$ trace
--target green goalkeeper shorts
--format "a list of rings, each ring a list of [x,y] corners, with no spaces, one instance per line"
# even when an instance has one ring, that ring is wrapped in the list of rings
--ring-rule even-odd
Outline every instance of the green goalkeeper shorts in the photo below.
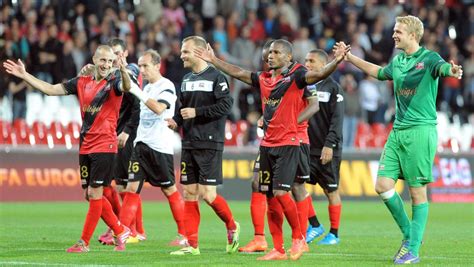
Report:
[[[406,129],[393,129],[390,134],[386,143],[379,162],[378,177],[384,177],[396,180],[400,178],[405,180],[410,187],[420,187],[433,181],[432,171],[437,145],[437,131],[436,126],[417,126]]]

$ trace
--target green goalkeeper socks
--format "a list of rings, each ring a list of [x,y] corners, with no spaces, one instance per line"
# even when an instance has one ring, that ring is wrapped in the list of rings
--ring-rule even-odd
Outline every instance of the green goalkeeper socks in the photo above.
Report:
[[[421,243],[425,229],[428,217],[429,209],[429,202],[420,204],[412,206],[412,213],[411,234],[411,238],[409,244],[409,249],[413,255],[418,256]]]
[[[384,200],[385,205],[386,205],[393,217],[400,229],[403,235],[403,239],[405,240],[409,240],[410,238],[410,230],[411,226],[410,221],[406,213],[403,202],[400,196],[396,191],[390,198]]]

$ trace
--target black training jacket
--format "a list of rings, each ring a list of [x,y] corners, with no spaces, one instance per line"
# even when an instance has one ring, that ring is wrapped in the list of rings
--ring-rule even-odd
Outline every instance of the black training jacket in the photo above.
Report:
[[[224,75],[212,66],[208,66],[206,69],[199,73],[189,73],[184,76],[180,91],[180,98],[181,105],[176,114],[173,118],[179,126],[182,126],[183,130],[182,149],[206,149],[223,150],[225,137],[225,125],[227,117],[230,113],[233,101],[230,95],[228,82]],[[188,107],[196,108],[196,117],[191,119],[183,120],[179,110]]]
[[[338,83],[329,77],[312,86],[315,86],[318,93],[318,98],[320,110],[309,119],[309,126],[308,131],[311,147],[311,154],[316,155],[321,155],[321,151],[324,146],[333,148],[333,156],[340,156],[342,149],[342,128],[344,113],[344,102],[343,91]]]

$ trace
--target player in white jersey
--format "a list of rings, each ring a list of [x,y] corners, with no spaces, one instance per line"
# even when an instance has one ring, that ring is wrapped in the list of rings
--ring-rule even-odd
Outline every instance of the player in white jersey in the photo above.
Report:
[[[136,213],[140,192],[144,181],[148,181],[153,186],[159,187],[168,199],[172,213],[178,227],[178,237],[169,244],[183,247],[186,243],[184,221],[184,203],[181,195],[175,185],[173,157],[173,146],[174,132],[169,128],[165,119],[173,117],[175,111],[176,93],[174,85],[171,81],[160,74],[160,56],[155,50],[148,50],[139,59],[138,63],[141,74],[148,83],[142,91],[136,87],[130,91],[141,100],[140,107],[140,119],[131,159],[129,165],[129,177],[126,190],[127,192],[122,207],[120,217],[122,224],[129,225],[132,221]]]

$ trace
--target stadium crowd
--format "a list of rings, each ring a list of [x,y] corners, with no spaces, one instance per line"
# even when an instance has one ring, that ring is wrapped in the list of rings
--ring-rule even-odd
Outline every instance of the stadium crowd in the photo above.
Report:
[[[25,0],[21,1],[0,1],[0,61],[19,58],[26,64],[26,68],[37,77],[51,83],[63,82],[76,75],[83,66],[91,62],[92,53],[99,44],[105,44],[112,36],[126,40],[129,53],[128,62],[135,62],[148,49],[156,49],[162,57],[162,75],[170,79],[178,89],[186,71],[180,58],[181,39],[191,35],[198,35],[210,40],[219,58],[253,71],[261,69],[261,48],[267,39],[286,38],[294,44],[294,60],[303,63],[307,52],[318,47],[329,52],[336,40],[350,43],[352,54],[379,65],[384,65],[397,53],[391,36],[396,16],[409,14],[417,16],[423,21],[425,29],[422,45],[437,52],[444,58],[463,66],[465,76],[461,81],[454,78],[443,78],[440,82],[437,107],[441,125],[455,125],[460,136],[467,130],[471,135],[474,118],[474,5],[469,5],[467,0],[449,0],[445,1],[425,0],[407,1],[385,0],[350,0],[346,1],[330,0],[230,0],[226,1],[208,0],[192,0],[90,1],[63,0],[37,1]],[[343,63],[332,76],[340,83],[345,92],[344,147],[362,146],[356,136],[361,124],[377,129],[374,125],[390,125],[394,115],[394,106],[392,84],[371,78],[349,63]],[[5,74],[3,68],[0,72],[0,119],[7,122],[24,118],[29,125],[39,120],[48,124],[58,120],[65,124],[71,121],[81,121],[77,100],[70,96],[45,98],[39,93],[28,88],[26,83]],[[248,126],[244,144],[257,139],[256,124],[261,111],[260,97],[246,85],[236,80],[230,80],[234,105],[231,120],[235,122],[245,120]],[[440,141],[445,142],[451,138],[440,133]]]

